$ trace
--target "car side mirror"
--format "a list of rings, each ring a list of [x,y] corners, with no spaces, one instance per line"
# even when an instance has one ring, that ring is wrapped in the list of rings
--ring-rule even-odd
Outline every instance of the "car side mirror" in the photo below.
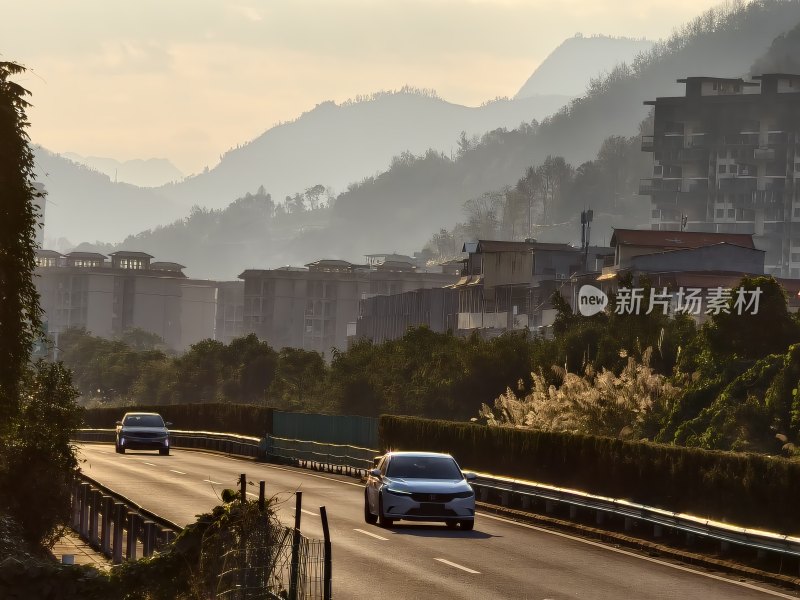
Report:
[[[465,472],[464,474],[465,480],[470,481],[474,481],[477,479],[477,475],[475,473],[471,472]]]
[[[171,422],[165,422],[165,426],[168,428],[172,427],[173,423]]]
[[[370,476],[372,476],[377,478],[381,478],[381,473],[380,469],[371,469],[369,472]]]
[[[122,421],[117,421],[114,423],[118,426],[121,426],[122,425]]]

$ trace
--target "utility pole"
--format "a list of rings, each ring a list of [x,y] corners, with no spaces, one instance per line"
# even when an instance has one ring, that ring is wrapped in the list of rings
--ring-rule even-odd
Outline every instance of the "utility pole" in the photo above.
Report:
[[[590,229],[593,218],[593,210],[589,209],[581,212],[581,243],[583,254],[583,260],[584,270],[588,272],[588,251],[590,243]]]

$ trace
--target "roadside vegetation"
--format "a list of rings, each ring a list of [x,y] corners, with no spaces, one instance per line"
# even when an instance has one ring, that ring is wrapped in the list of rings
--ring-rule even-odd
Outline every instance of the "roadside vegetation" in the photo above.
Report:
[[[533,336],[528,331],[512,332],[490,339],[435,333],[426,328],[411,329],[401,338],[378,345],[363,339],[346,350],[334,350],[329,363],[318,353],[286,348],[277,351],[252,335],[224,344],[210,340],[197,343],[181,356],[158,351],[159,340],[135,348],[123,340],[104,340],[78,329],[60,336],[61,359],[71,368],[84,405],[91,408],[143,405],[154,407],[204,403],[247,404],[284,410],[366,415],[399,414],[466,421],[474,419],[487,424],[655,441],[708,449],[747,451],[795,456],[800,436],[800,322],[788,309],[783,290],[773,278],[743,278],[741,286],[762,289],[758,315],[718,314],[698,328],[686,314],[668,318],[657,310],[649,315],[617,315],[612,312],[586,317],[574,314],[558,294],[552,299],[558,311],[552,340]],[[127,336],[142,341],[141,334]]]

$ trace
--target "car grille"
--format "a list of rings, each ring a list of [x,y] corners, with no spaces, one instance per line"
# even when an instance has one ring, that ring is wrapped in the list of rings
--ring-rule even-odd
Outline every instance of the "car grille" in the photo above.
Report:
[[[133,439],[163,439],[166,435],[160,432],[132,432],[130,433],[123,433],[124,436]]]
[[[425,493],[412,493],[411,498],[416,502],[448,502],[454,499],[458,494],[448,493],[435,494]]]
[[[431,504],[427,503],[425,504],[421,504],[419,508],[410,509],[405,513],[409,516],[433,516],[438,517],[457,516],[457,514],[454,510],[445,508],[443,504]]]

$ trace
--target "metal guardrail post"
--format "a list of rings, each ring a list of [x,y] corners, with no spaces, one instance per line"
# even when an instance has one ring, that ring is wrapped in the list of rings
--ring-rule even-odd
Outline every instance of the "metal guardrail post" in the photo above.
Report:
[[[240,500],[243,505],[246,503],[246,486],[247,488],[246,474],[242,473],[239,478],[240,492]]]
[[[75,481],[72,487],[71,493],[72,503],[72,520],[71,525],[74,530],[79,530],[80,522],[80,482]]]
[[[86,539],[88,535],[89,500],[89,493],[92,486],[88,483],[80,483],[80,512],[78,533],[82,538]]]
[[[299,553],[300,547],[300,532],[302,508],[302,492],[297,490],[296,497],[295,524],[293,534],[289,591],[288,596],[289,600],[298,600],[299,571],[300,561]]]
[[[115,565],[121,563],[123,558],[123,533],[126,510],[124,504],[120,502],[114,502],[113,522],[114,527],[113,532],[112,557],[112,561]]]
[[[137,550],[137,538],[139,519],[139,515],[131,511],[126,511],[127,513],[128,526],[127,533],[126,556],[126,560],[136,560]]]
[[[258,503],[259,511],[262,512],[265,510],[265,481],[262,479],[259,483],[259,496]]]
[[[156,525],[153,521],[145,520],[143,524],[143,557],[151,557],[155,549],[156,533]]]
[[[325,506],[319,507],[322,525],[324,541],[324,556],[323,579],[323,600],[332,600],[332,547],[329,530],[327,515]]]
[[[110,496],[102,495],[101,500],[101,521],[100,544],[100,551],[107,557],[111,557],[111,531],[113,500]]]
[[[98,526],[99,522],[100,500],[101,492],[95,489],[91,489],[89,495],[89,520],[87,541],[92,545],[96,547],[99,543]]]

